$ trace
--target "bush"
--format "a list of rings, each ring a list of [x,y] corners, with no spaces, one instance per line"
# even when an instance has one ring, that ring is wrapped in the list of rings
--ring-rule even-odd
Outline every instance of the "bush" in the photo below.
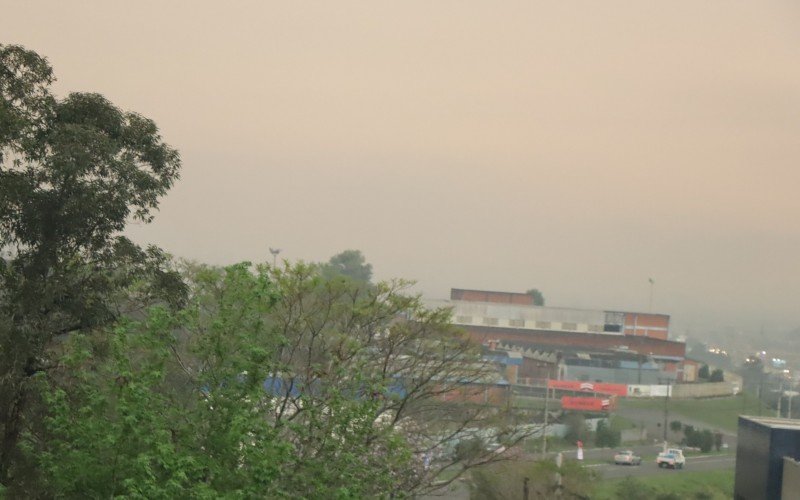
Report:
[[[628,476],[616,486],[615,492],[618,498],[630,500],[649,500],[653,498],[655,494],[655,489],[647,485],[641,480]]]
[[[706,429],[701,431],[693,429],[693,426],[688,425],[684,427],[684,433],[685,437],[684,442],[687,446],[692,447],[699,448],[702,452],[706,453],[710,451],[714,445],[715,441],[715,437],[711,431]]]
[[[471,460],[481,455],[485,448],[485,443],[480,437],[473,438],[459,441],[455,448],[455,458],[459,461],[469,462]]]
[[[675,432],[679,432],[682,430],[683,426],[681,421],[671,421],[669,425],[671,431]]]
[[[579,441],[587,442],[590,435],[590,432],[586,424],[585,417],[581,414],[574,413],[566,416],[564,422],[566,426],[566,432],[564,438],[569,443],[573,444]]]
[[[527,487],[530,499],[550,499],[558,494],[556,473],[560,473],[562,477],[561,498],[591,498],[597,481],[596,473],[573,460],[566,460],[559,469],[551,459],[534,462],[518,461],[497,463],[473,469],[471,475],[470,498],[485,500],[515,500],[523,497],[526,478],[528,482]]]
[[[597,425],[595,437],[595,444],[599,447],[617,447],[621,441],[621,432],[613,429],[608,425],[606,420],[600,420]]]

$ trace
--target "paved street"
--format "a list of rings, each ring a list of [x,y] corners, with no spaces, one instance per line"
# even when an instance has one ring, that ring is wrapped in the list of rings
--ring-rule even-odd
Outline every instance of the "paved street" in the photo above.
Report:
[[[724,455],[714,455],[687,457],[687,462],[684,469],[680,470],[666,469],[661,469],[656,465],[654,460],[644,460],[640,466],[625,466],[610,464],[590,464],[589,466],[601,473],[603,477],[607,479],[622,478],[630,476],[635,477],[639,477],[658,474],[679,474],[685,471],[705,471],[731,469],[735,467],[735,454],[726,454]]]

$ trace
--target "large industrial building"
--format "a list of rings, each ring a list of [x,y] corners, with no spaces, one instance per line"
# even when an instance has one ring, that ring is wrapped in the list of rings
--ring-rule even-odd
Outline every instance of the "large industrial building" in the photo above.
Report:
[[[637,384],[673,384],[679,381],[691,381],[684,372],[685,343],[669,340],[669,316],[662,314],[536,306],[530,294],[459,289],[452,289],[450,300],[428,301],[430,306],[452,308],[452,323],[463,327],[476,342],[499,349],[521,353],[523,361],[514,377],[522,384],[534,379],[550,379]]]

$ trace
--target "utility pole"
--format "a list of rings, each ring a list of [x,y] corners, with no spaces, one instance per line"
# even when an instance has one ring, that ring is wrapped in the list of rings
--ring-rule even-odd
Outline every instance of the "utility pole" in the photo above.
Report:
[[[664,440],[666,443],[667,439],[668,413],[668,404],[670,392],[670,384],[668,379],[667,388],[667,392],[665,397],[664,410],[664,427],[663,431],[664,435]]]
[[[547,377],[545,383],[545,389],[546,393],[545,397],[544,424],[542,438],[542,453],[544,459],[546,457],[547,449],[547,437],[548,415],[549,389],[549,375],[550,373],[548,368]]]
[[[654,281],[652,278],[648,278],[648,279],[650,286],[649,293],[649,301],[648,312],[652,312],[653,294]]]

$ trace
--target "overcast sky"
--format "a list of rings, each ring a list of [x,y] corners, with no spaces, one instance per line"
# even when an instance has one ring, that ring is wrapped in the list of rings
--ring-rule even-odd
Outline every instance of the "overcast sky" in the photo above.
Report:
[[[653,310],[672,315],[677,330],[734,324],[753,329],[798,326],[800,288],[800,5],[797,1],[570,1],[236,2],[48,2],[4,0],[0,17],[0,43],[19,43],[48,57],[57,72],[57,92],[96,91],[123,107],[156,120],[166,141],[182,152],[183,177],[163,202],[155,224],[130,228],[136,241],[156,243],[175,255],[216,264],[270,259],[268,247],[279,247],[285,259],[324,260],[348,247],[362,250],[379,278],[400,277],[417,280],[419,291],[432,298],[447,297],[450,287],[519,291],[542,289],[550,306],[648,310],[650,277],[655,280]]]

